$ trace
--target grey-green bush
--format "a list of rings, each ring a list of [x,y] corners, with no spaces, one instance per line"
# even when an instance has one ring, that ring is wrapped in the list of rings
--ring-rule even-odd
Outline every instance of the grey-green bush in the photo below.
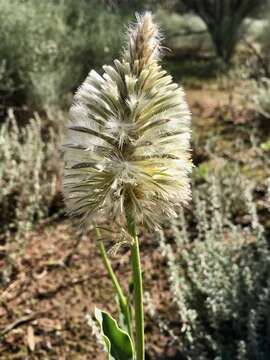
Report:
[[[112,57],[118,47],[120,33],[121,17],[116,14],[109,12],[101,2],[94,0],[80,0],[75,2],[71,0],[61,0],[57,1],[51,0],[45,1],[27,0],[23,1],[17,0],[0,0],[0,58],[5,60],[6,72],[22,92],[16,97],[23,96],[22,103],[26,102],[39,108],[45,108],[52,105],[62,105],[68,92],[73,90],[85,76],[90,66],[99,66]]]
[[[58,150],[58,145],[60,137],[56,130],[52,126],[46,128],[46,133],[43,133],[42,122],[37,113],[24,128],[19,128],[16,122],[12,109],[9,109],[8,117],[5,122],[0,128],[0,229],[0,240],[9,248],[8,254],[19,252],[26,236],[32,228],[35,222],[48,215],[48,209],[50,204],[56,193],[56,182],[57,174],[61,168],[60,156]]]
[[[255,85],[252,89],[252,95],[251,97],[253,101],[253,108],[261,115],[269,120],[270,118],[270,79],[268,78],[261,78],[260,80],[256,81],[254,85]]]
[[[195,190],[194,199],[194,214],[197,232],[189,233],[187,222],[183,214],[170,226],[176,243],[171,245],[167,242],[163,233],[160,234],[162,254],[166,257],[168,265],[168,273],[173,299],[179,314],[179,329],[177,333],[172,331],[164,319],[159,319],[159,324],[162,330],[169,331],[173,341],[178,344],[179,351],[183,359],[214,360],[264,360],[269,359],[270,349],[270,330],[269,326],[270,320],[269,310],[270,302],[270,253],[269,246],[263,234],[263,226],[259,223],[252,192],[253,186],[243,178],[241,187],[230,186],[226,191],[238,194],[230,200],[231,205],[245,201],[242,215],[246,224],[244,228],[234,222],[228,211],[224,211],[223,185],[216,176],[210,181],[210,185],[206,191]]]

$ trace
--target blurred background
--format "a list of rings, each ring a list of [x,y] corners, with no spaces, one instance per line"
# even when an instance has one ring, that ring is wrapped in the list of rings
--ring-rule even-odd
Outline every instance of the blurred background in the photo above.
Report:
[[[95,305],[115,312],[112,292],[95,245],[95,236],[92,230],[78,229],[74,221],[66,217],[61,190],[61,175],[63,168],[61,145],[74,92],[93,67],[101,73],[103,64],[109,64],[120,54],[126,28],[137,12],[151,10],[161,29],[163,41],[162,64],[184,88],[192,114],[192,154],[195,166],[192,178],[194,200],[173,220],[166,222],[161,234],[150,234],[141,229],[145,290],[147,359],[265,360],[270,358],[270,219],[269,215],[270,175],[270,0],[76,0],[0,0],[0,301],[0,359],[106,359],[97,340],[99,336],[91,315]],[[117,246],[118,233],[105,232],[106,247],[111,250],[115,269],[123,279],[129,274],[128,248]]]

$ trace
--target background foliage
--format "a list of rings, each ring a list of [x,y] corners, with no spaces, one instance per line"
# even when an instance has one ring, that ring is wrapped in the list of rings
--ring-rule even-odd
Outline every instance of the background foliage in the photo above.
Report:
[[[98,66],[114,57],[118,49],[120,30],[122,23],[120,14],[114,14],[98,1],[81,0],[77,2],[70,0],[40,2],[28,0],[24,1],[12,0],[8,2],[1,0],[0,7],[1,34],[0,39],[1,44],[0,55],[5,71],[13,85],[14,96],[21,101],[43,108],[50,105],[61,105],[67,93],[75,89],[76,85],[85,77],[90,67]]]
[[[269,355],[269,289],[270,250],[264,232],[263,226],[259,223],[258,216],[253,196],[254,189],[252,184],[244,178],[234,177],[232,172],[230,180],[224,183],[224,175],[228,176],[228,167],[225,166],[211,177],[203,187],[205,191],[195,190],[193,204],[196,221],[196,233],[192,237],[188,230],[188,216],[183,215],[177,220],[172,223],[172,228],[175,244],[166,243],[164,234],[161,234],[161,249],[168,262],[168,273],[173,297],[179,316],[179,321],[182,325],[180,335],[173,334],[174,339],[185,359],[267,359]],[[231,216],[235,211],[247,217],[248,223],[244,230],[235,223],[235,216]],[[160,318],[159,323],[161,329],[167,326]],[[233,195],[235,185],[238,189],[237,194]]]

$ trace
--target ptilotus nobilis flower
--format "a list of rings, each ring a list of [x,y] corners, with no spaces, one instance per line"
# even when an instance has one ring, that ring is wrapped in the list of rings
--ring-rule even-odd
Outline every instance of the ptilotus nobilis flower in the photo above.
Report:
[[[122,327],[106,312],[96,309],[96,318],[100,325],[110,360],[145,360],[144,339],[143,291],[139,246],[136,224],[142,222],[154,228],[158,227],[164,216],[174,215],[175,209],[190,198],[189,176],[192,166],[189,153],[190,141],[190,114],[185,100],[183,91],[159,65],[160,47],[158,30],[150,13],[137,18],[137,23],[128,30],[126,45],[120,60],[115,60],[113,66],[103,66],[104,72],[102,76],[92,70],[77,92],[71,110],[71,118],[65,148],[65,160],[64,191],[67,207],[84,222],[94,221],[95,215],[104,215],[109,219],[121,220],[126,218],[126,228],[130,236],[130,251],[132,264],[134,312],[130,302],[131,296],[126,296],[114,272],[97,228],[98,242],[102,259],[117,295],[122,322]],[[134,334],[133,317],[135,321],[135,337]]]
[[[120,60],[115,60],[113,66],[103,66],[104,72],[102,76],[92,70],[76,94],[70,113],[71,119],[65,147],[65,160],[64,193],[67,206],[72,213],[87,221],[93,219],[94,215],[105,213],[111,218],[119,218],[125,211],[129,211],[138,223],[142,221],[156,228],[165,215],[169,216],[173,214],[176,207],[187,201],[190,195],[189,184],[189,174],[192,167],[189,150],[190,142],[190,115],[182,88],[173,82],[171,76],[159,66],[160,50],[159,33],[150,13],[146,13],[137,18],[137,23],[128,30],[126,46]]]

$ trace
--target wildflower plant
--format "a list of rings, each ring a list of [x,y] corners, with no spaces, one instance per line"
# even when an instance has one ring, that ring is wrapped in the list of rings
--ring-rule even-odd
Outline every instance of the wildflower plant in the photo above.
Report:
[[[129,232],[134,291],[135,337],[133,337],[132,314],[131,307],[117,279],[105,250],[103,242],[99,239],[99,245],[104,264],[117,293],[121,312],[123,316],[125,328],[120,328],[114,319],[104,311],[96,310],[96,317],[101,326],[110,359],[129,359],[144,360],[144,334],[142,277],[137,229],[137,224],[145,224],[148,228],[157,229],[165,217],[171,217],[181,205],[187,202],[190,196],[189,176],[192,166],[189,153],[190,139],[190,115],[183,91],[161,67],[159,63],[161,46],[158,28],[154,23],[151,14],[147,12],[143,16],[138,16],[136,24],[128,29],[126,44],[120,60],[115,60],[113,66],[103,66],[104,72],[102,76],[92,70],[77,92],[70,112],[71,118],[65,146],[65,171],[63,189],[68,209],[74,215],[81,219],[83,224],[96,221],[102,217],[112,219]],[[100,228],[96,230],[100,239]]]

